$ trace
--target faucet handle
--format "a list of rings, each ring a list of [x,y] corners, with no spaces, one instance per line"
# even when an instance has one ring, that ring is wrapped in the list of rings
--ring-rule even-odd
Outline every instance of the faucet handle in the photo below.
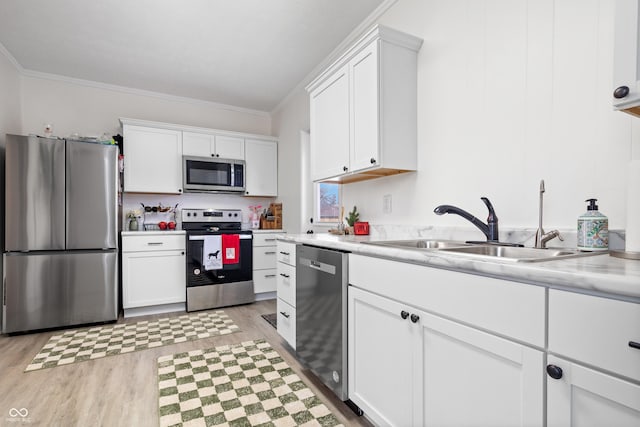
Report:
[[[555,238],[556,236],[560,241],[564,241],[564,239],[558,230],[553,230],[553,233],[555,234]]]

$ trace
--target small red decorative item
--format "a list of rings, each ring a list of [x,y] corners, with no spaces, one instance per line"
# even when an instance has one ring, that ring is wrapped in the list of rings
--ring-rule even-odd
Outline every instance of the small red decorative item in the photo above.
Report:
[[[167,223],[163,221],[162,221],[158,223],[158,225],[161,230],[165,230],[167,227]]]
[[[369,223],[367,222],[355,222],[354,225],[354,234],[357,235],[369,235]]]

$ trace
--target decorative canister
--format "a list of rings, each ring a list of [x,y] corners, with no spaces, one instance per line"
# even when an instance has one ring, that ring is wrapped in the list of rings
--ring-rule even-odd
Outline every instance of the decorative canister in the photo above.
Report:
[[[135,218],[131,218],[129,224],[129,230],[132,231],[138,231],[138,222],[136,218],[134,217]]]

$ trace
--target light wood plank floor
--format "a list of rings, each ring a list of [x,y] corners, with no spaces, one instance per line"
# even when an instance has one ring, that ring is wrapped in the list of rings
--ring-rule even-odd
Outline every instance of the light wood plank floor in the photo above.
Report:
[[[276,300],[267,300],[248,305],[222,308],[239,327],[240,332],[99,359],[25,373],[23,371],[52,335],[61,333],[54,331],[15,336],[0,336],[0,426],[10,425],[53,426],[149,426],[158,427],[157,369],[156,360],[159,356],[264,338],[281,354],[286,361],[346,426],[371,426],[364,417],[357,417],[345,404],[341,402],[308,371],[301,367],[275,330],[260,315],[276,312]],[[10,419],[10,408],[25,408],[29,411],[26,423]],[[117,323],[134,322],[184,314],[184,312],[160,315],[121,319]]]

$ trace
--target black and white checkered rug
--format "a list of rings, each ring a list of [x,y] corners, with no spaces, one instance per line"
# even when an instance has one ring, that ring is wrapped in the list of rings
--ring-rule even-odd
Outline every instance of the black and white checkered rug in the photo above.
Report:
[[[60,335],[53,336],[27,367],[24,372],[29,371],[69,364],[76,362],[94,359],[177,343],[233,333],[239,330],[238,326],[222,311],[207,311],[150,321],[95,327],[88,329],[67,331]]]
[[[185,352],[158,358],[160,426],[203,427],[208,426],[341,426],[338,420],[325,405],[307,386],[265,339],[208,349]]]

